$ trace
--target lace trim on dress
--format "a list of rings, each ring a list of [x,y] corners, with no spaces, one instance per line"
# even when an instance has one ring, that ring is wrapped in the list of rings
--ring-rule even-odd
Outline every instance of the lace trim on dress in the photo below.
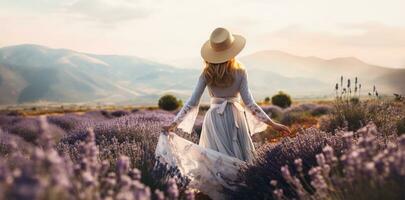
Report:
[[[199,109],[199,105],[195,106],[192,106],[188,104],[187,104],[183,106],[183,107],[176,116],[173,122],[172,123],[177,126],[177,128],[181,129],[185,132],[190,133],[192,133],[193,126],[198,114]]]
[[[266,124],[270,123],[271,119],[269,117],[257,104],[253,102],[254,103],[252,103],[248,105],[246,105],[246,106],[255,117],[262,122],[266,123]]]
[[[190,111],[191,111],[193,107],[194,107],[196,106],[191,106],[187,104],[179,111],[179,112],[176,116],[173,122],[176,126],[180,124],[185,118]]]

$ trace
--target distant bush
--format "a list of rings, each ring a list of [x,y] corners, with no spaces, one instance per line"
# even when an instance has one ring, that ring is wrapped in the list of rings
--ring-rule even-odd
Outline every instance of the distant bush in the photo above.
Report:
[[[131,113],[127,112],[129,111],[122,110],[119,110],[111,112],[111,115],[115,117],[120,117],[125,116]]]
[[[158,104],[159,108],[163,109],[164,110],[171,111],[176,109],[180,106],[181,102],[175,96],[168,94],[170,95],[165,95],[163,96],[159,99]]]
[[[285,108],[290,107],[292,103],[291,97],[287,94],[281,91],[279,93],[273,96],[272,96],[271,100],[273,105],[280,106],[278,107]]]
[[[184,104],[182,100],[180,98],[178,101],[179,107],[182,107]]]
[[[269,97],[265,97],[264,102],[264,104],[269,104],[270,102],[270,98]]]

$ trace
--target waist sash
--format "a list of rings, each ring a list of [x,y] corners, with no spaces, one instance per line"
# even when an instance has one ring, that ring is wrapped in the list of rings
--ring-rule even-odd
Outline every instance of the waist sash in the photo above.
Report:
[[[236,127],[239,128],[238,121],[237,122],[238,112],[242,112],[244,111],[244,107],[239,103],[239,99],[238,97],[222,98],[216,97],[212,97],[211,100],[211,107],[213,108],[218,107],[217,112],[218,113],[222,116],[228,103],[232,106],[232,109],[234,121]]]

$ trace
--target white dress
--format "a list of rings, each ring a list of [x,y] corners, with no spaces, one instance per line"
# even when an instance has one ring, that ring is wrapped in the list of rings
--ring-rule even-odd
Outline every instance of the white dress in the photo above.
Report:
[[[170,166],[177,166],[183,175],[191,179],[189,186],[199,190],[213,199],[224,199],[223,192],[224,187],[232,190],[236,184],[244,184],[237,180],[237,175],[241,166],[253,160],[256,154],[251,138],[254,133],[264,131],[271,120],[261,108],[257,105],[252,96],[248,87],[247,74],[244,69],[239,69],[234,75],[235,80],[231,86],[226,88],[208,87],[211,98],[211,105],[204,118],[200,140],[198,145],[184,139],[173,133],[168,136],[161,134],[159,140],[156,150],[156,156],[162,163],[166,163]],[[174,121],[178,127],[186,132],[191,133],[199,108],[199,101],[207,85],[203,76],[201,75],[192,95],[177,115]],[[239,96],[241,97],[245,106],[242,106],[239,101]]]

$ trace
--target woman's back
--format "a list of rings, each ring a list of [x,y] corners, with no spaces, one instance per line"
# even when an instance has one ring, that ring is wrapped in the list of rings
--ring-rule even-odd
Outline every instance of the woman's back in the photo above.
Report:
[[[238,95],[242,81],[244,76],[243,74],[245,73],[243,68],[235,70],[234,75],[234,80],[232,84],[230,86],[226,87],[220,87],[209,85],[207,86],[210,96],[215,97],[225,98],[230,97],[235,97]]]
[[[193,93],[189,99],[186,103],[186,106],[197,106],[204,91],[206,87],[207,87],[211,97],[222,98],[226,98],[237,97],[239,93],[244,103],[247,107],[248,106],[258,107],[255,102],[250,92],[248,85],[247,76],[247,71],[243,68],[239,68],[234,71],[233,77],[234,79],[230,86],[225,87],[213,86],[207,83],[206,78],[205,80],[204,74],[201,74],[193,92]]]

